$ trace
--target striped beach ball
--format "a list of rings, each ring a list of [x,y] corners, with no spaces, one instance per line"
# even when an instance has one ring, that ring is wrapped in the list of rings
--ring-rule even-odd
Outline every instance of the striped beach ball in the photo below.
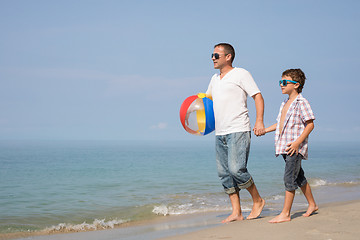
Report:
[[[215,122],[213,108],[213,103],[211,99],[206,97],[206,93],[199,93],[199,94],[191,96],[185,99],[180,108],[180,120],[185,130],[190,133],[196,135],[206,135],[214,131],[215,127]]]

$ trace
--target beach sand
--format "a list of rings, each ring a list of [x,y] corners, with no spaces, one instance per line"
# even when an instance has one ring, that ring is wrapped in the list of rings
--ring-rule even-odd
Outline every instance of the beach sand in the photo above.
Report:
[[[187,240],[210,239],[268,239],[295,239],[293,240],[314,239],[335,240],[360,239],[360,200],[354,200],[320,204],[318,212],[308,218],[302,216],[306,209],[292,211],[292,221],[278,224],[271,224],[267,222],[274,217],[274,213],[254,220],[247,220],[225,224],[220,224],[219,221],[227,216],[227,213],[218,213],[196,214],[189,216],[182,216],[174,217],[168,216],[152,222],[135,226],[121,227],[108,230],[104,230],[85,232],[44,235],[38,236],[34,235],[0,236],[1,239],[48,240],[116,240],[128,239],[126,240],[139,239]]]
[[[292,212],[292,221],[278,224],[271,224],[267,222],[274,217],[272,216],[265,217],[254,220],[247,220],[238,222],[234,222],[227,224],[207,229],[185,234],[164,238],[167,240],[176,240],[185,239],[189,240],[210,239],[265,239],[269,240],[290,239],[312,239],[321,240],[319,239],[329,240],[342,239],[340,240],[360,239],[360,201],[330,203],[320,206],[319,211],[310,217],[303,217],[302,214],[306,211],[300,211]]]

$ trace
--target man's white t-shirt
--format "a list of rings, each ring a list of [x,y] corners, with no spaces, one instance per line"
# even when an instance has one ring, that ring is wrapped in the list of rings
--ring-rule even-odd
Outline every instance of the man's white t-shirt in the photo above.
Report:
[[[214,74],[211,80],[206,93],[207,95],[211,95],[213,99],[213,104],[215,119],[215,135],[224,135],[236,132],[252,131],[251,129],[247,106],[247,96],[253,96],[260,92],[254,80],[249,72],[242,68],[234,68],[221,79],[219,74]]]

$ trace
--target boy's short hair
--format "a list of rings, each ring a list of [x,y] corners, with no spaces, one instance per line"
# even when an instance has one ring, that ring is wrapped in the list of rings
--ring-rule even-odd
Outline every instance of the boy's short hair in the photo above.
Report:
[[[305,83],[306,78],[304,72],[300,69],[287,69],[282,73],[282,77],[287,76],[291,77],[293,81],[295,81],[299,83],[300,84],[298,88],[297,89],[298,93],[301,93]]]
[[[235,51],[232,45],[231,45],[227,43],[218,43],[220,44],[216,44],[214,47],[214,48],[219,47],[223,47],[224,49],[225,54],[231,54],[231,63],[232,63],[235,57]]]

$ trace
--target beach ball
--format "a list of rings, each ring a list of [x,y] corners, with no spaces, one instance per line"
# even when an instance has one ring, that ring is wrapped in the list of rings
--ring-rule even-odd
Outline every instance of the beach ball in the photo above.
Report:
[[[199,94],[191,96],[185,99],[181,106],[180,111],[180,120],[185,130],[190,133],[196,135],[206,135],[212,132],[215,128],[215,122],[213,108],[213,101],[209,98],[207,98],[205,93],[199,93]]]

